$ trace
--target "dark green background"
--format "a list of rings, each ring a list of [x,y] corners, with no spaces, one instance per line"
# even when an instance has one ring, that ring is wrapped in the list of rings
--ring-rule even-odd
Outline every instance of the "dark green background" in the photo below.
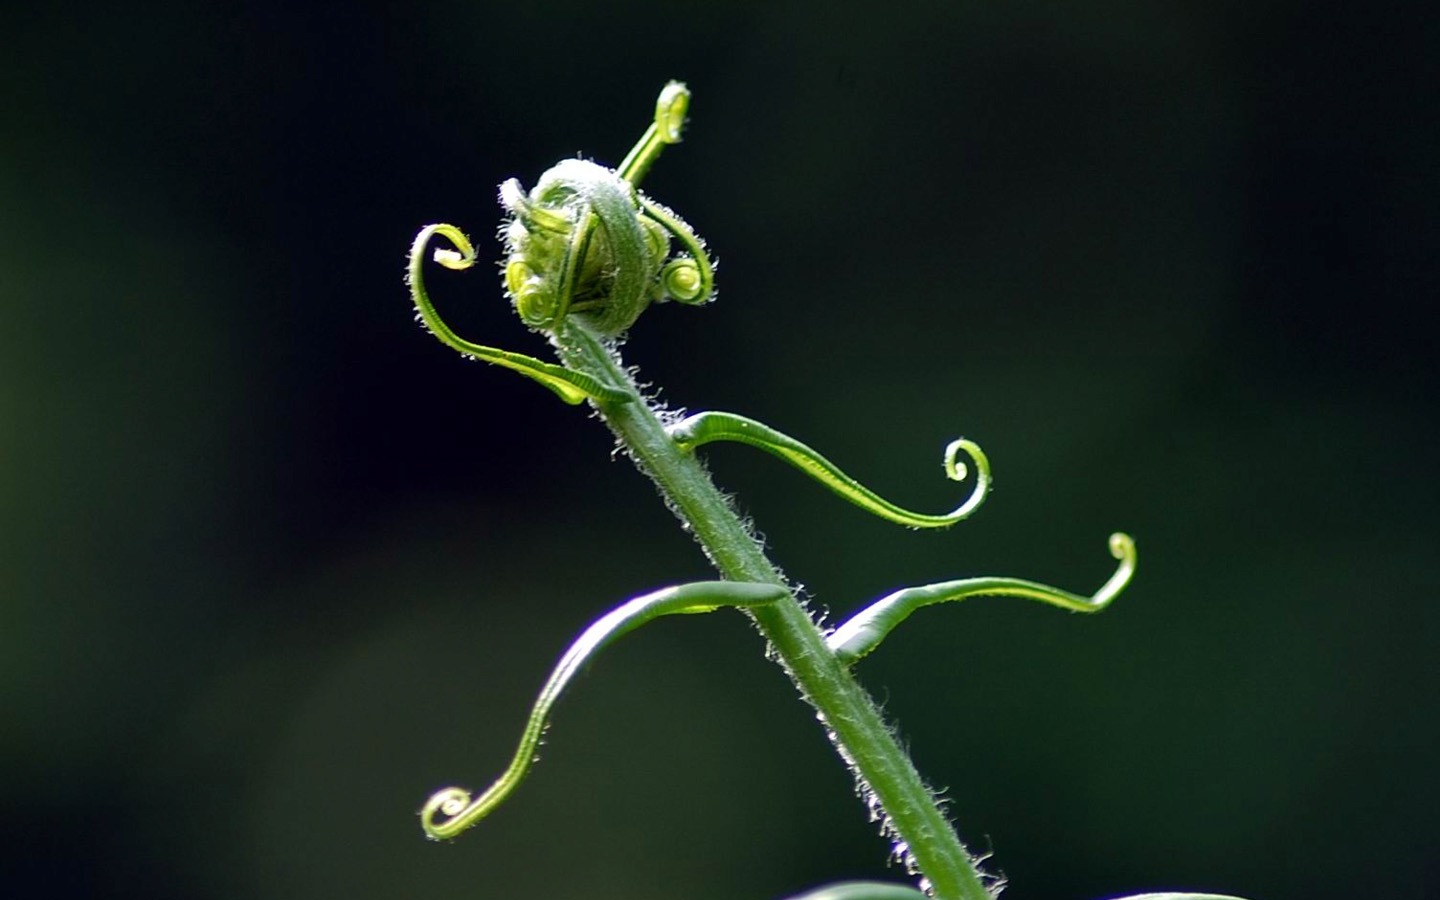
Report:
[[[721,301],[709,309],[655,308],[633,329],[628,354],[674,405],[742,411],[806,440],[898,502],[933,511],[954,502],[937,466],[944,441],[961,432],[988,448],[998,485],[981,515],[947,533],[916,534],[867,518],[768,458],[727,446],[707,455],[793,577],[838,616],[895,587],[974,574],[1017,574],[1088,591],[1108,575],[1107,534],[1129,529],[1142,548],[1138,583],[1103,617],[1076,617],[1015,601],[987,600],[919,615],[860,668],[973,848],[993,851],[1016,899],[1090,900],[1153,888],[1205,888],[1265,900],[1440,898],[1435,654],[1440,635],[1435,318],[1440,195],[1437,18],[1427,3],[1137,3],[654,4],[650,2],[149,7],[29,4],[0,33],[0,511],[0,871],[17,896],[187,898],[776,898],[834,878],[900,877],[815,723],[738,614],[663,622],[618,646],[563,704],[542,765],[509,807],[452,847],[423,842],[413,813],[436,786],[485,783],[507,760],[529,701],[559,650],[592,617],[633,593],[708,575],[701,555],[596,423],[520,377],[461,360],[415,327],[400,278],[404,250],[421,224],[451,220],[484,241],[499,222],[494,185],[579,152],[614,164],[646,124],[656,90],[672,76],[693,87],[692,128],[651,173],[648,190],[686,215],[720,258]],[[464,334],[537,353],[485,270],[433,276],[438,297]]]

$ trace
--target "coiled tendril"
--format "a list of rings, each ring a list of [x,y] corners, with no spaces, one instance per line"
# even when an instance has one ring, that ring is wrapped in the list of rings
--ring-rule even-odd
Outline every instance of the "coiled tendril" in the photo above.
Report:
[[[968,469],[958,457],[962,451],[973,460],[976,472],[975,486],[964,502],[950,513],[936,515],[913,512],[884,499],[848,475],[809,446],[754,420],[731,413],[708,411],[687,417],[668,426],[667,433],[682,451],[689,452],[702,445],[719,441],[737,442],[761,449],[785,461],[813,478],[844,499],[886,520],[914,528],[938,528],[950,526],[970,516],[983,502],[990,488],[991,474],[988,458],[976,443],[962,438],[951,442],[945,450],[944,465],[945,476],[953,481],[963,481]]]
[[[568,403],[577,404],[589,398],[599,401],[625,402],[631,399],[630,394],[600,382],[592,376],[539,360],[527,355],[473,343],[457,335],[440,317],[426,290],[423,273],[424,254],[432,238],[438,235],[451,242],[455,249],[441,249],[434,252],[435,261],[452,270],[464,270],[474,265],[476,255],[473,245],[457,227],[446,224],[433,224],[422,229],[413,242],[408,260],[407,279],[419,320],[441,341],[464,355],[517,371],[548,387]]]
[[[575,675],[604,647],[649,621],[666,615],[704,613],[724,606],[753,607],[772,603],[789,594],[784,587],[764,583],[714,581],[691,583],[664,589],[630,600],[591,624],[560,658],[533,707],[514,757],[504,773],[478,797],[463,788],[449,787],[434,793],[421,810],[421,823],[427,835],[434,839],[453,838],[477,823],[511,794],[529,771],[548,721],[549,713]]]
[[[826,644],[843,664],[851,664],[874,650],[895,627],[918,608],[939,603],[956,601],[978,596],[1014,596],[1036,600],[1076,612],[1098,612],[1110,604],[1130,583],[1136,570],[1137,554],[1133,539],[1127,534],[1117,532],[1109,538],[1110,552],[1120,563],[1108,581],[1089,598],[1051,586],[1011,577],[982,577],[946,582],[900,590],[877,601],[841,625],[827,637]]]

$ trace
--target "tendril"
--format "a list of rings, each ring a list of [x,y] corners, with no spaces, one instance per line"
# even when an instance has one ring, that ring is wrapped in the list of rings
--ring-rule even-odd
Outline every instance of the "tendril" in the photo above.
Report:
[[[848,620],[827,637],[826,644],[843,664],[852,664],[875,649],[896,626],[919,608],[938,603],[958,601],[977,596],[1014,596],[1036,600],[1076,612],[1096,613],[1110,604],[1133,579],[1137,562],[1137,553],[1133,538],[1118,531],[1109,538],[1110,553],[1120,562],[1115,571],[1102,587],[1089,597],[1078,595],[1059,588],[1020,579],[1003,577],[979,577],[899,590],[877,601]]]
[[[988,459],[976,443],[962,438],[951,442],[945,450],[944,469],[949,480],[963,481],[968,469],[958,457],[962,452],[971,457],[976,471],[976,484],[967,499],[951,513],[939,515],[912,512],[886,500],[852,478],[807,445],[751,419],[728,413],[711,411],[696,414],[669,425],[666,432],[682,451],[689,452],[702,445],[719,441],[737,442],[758,448],[778,457],[813,478],[844,499],[886,520],[914,528],[937,528],[950,526],[970,516],[982,503],[990,487],[991,475]]]
[[[422,827],[430,839],[454,838],[486,816],[515,790],[532,767],[551,710],[575,675],[604,647],[649,621],[665,615],[703,613],[725,606],[748,608],[772,603],[789,594],[785,588],[772,584],[715,581],[693,583],[667,588],[628,601],[590,625],[561,657],[534,704],[517,749],[506,771],[487,789],[477,796],[465,789],[451,786],[434,793],[420,811]]]
[[[665,87],[657,99],[654,119],[635,146],[631,149],[616,170],[620,177],[637,186],[664,147],[681,141],[681,134],[689,104],[690,92],[682,82],[670,81]]]
[[[688,254],[672,261],[661,271],[662,287],[665,297],[689,305],[702,305],[714,299],[714,283],[713,266],[703,242],[677,214],[641,194],[640,201],[646,213],[679,241]]]
[[[628,393],[602,383],[591,376],[538,360],[530,356],[474,343],[459,337],[441,318],[425,288],[423,269],[425,252],[432,238],[438,234],[454,246],[435,251],[434,260],[448,269],[462,271],[475,265],[476,251],[468,239],[457,227],[446,224],[433,224],[422,229],[413,242],[408,259],[407,280],[418,316],[427,329],[443,343],[467,356],[517,371],[552,390],[567,403],[578,404],[587,399],[614,403],[627,402],[632,398]]]

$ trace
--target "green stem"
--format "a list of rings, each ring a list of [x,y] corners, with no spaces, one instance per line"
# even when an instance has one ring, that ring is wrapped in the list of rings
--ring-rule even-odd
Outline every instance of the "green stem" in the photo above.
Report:
[[[980,872],[870,698],[826,646],[824,636],[794,596],[748,611],[803,697],[816,709],[839,753],[883,808],[888,828],[903,845],[902,853],[924,876],[937,900],[991,900]],[[633,378],[616,356],[578,320],[565,321],[555,343],[566,365],[631,395],[635,402],[593,401],[601,416],[639,467],[655,483],[678,517],[688,526],[718,571],[728,579],[789,586],[694,456],[681,451],[656,414],[642,399]]]

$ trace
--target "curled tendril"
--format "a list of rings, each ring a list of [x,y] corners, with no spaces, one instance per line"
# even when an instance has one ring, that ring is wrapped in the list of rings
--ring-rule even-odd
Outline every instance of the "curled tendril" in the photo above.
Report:
[[[602,402],[627,402],[632,398],[628,393],[602,383],[591,376],[538,360],[527,355],[473,343],[458,336],[440,317],[425,287],[423,272],[425,252],[432,238],[438,235],[449,241],[454,247],[438,249],[434,255],[435,261],[452,270],[462,271],[474,265],[476,254],[473,245],[457,227],[446,224],[433,224],[422,229],[413,242],[408,259],[407,280],[418,316],[428,330],[444,343],[465,355],[520,372],[552,390],[567,403],[578,404],[588,398]]]
[[[1098,612],[1110,604],[1133,579],[1137,562],[1137,553],[1133,538],[1118,531],[1109,538],[1110,553],[1120,562],[1113,574],[1095,594],[1087,597],[1039,583],[1008,577],[980,577],[900,590],[877,601],[844,623],[826,638],[827,645],[842,663],[849,665],[873,651],[895,627],[917,609],[933,604],[956,601],[978,596],[1013,596],[1033,599],[1076,612]]]
[[[682,82],[670,81],[665,87],[657,99],[654,119],[646,131],[617,168],[618,175],[635,186],[639,183],[664,147],[681,141],[681,134],[689,104],[690,92]]]
[[[958,456],[963,452],[972,459],[976,472],[976,484],[964,502],[950,513],[939,515],[912,512],[887,501],[852,478],[807,445],[751,419],[729,413],[710,411],[693,415],[667,426],[667,433],[682,451],[689,452],[702,445],[719,441],[737,442],[759,448],[791,464],[846,500],[884,519],[913,528],[937,528],[950,526],[970,516],[982,503],[990,487],[991,475],[988,459],[976,443],[962,438],[949,443],[945,453],[944,468],[948,479],[962,481],[968,470]]]
[[[423,829],[434,840],[452,838],[476,824],[510,795],[525,777],[533,763],[552,708],[574,676],[605,646],[653,619],[666,615],[710,612],[723,606],[754,607],[772,603],[789,594],[785,588],[772,584],[715,581],[692,583],[664,589],[628,601],[590,625],[561,657],[534,704],[516,752],[505,772],[478,797],[460,787],[448,787],[433,794],[419,813]]]
[[[682,245],[687,255],[676,257],[661,270],[661,299],[672,299],[688,305],[701,305],[712,301],[715,293],[713,267],[703,242],[680,217],[668,208],[641,195],[640,200],[642,206],[651,219],[659,223]]]

